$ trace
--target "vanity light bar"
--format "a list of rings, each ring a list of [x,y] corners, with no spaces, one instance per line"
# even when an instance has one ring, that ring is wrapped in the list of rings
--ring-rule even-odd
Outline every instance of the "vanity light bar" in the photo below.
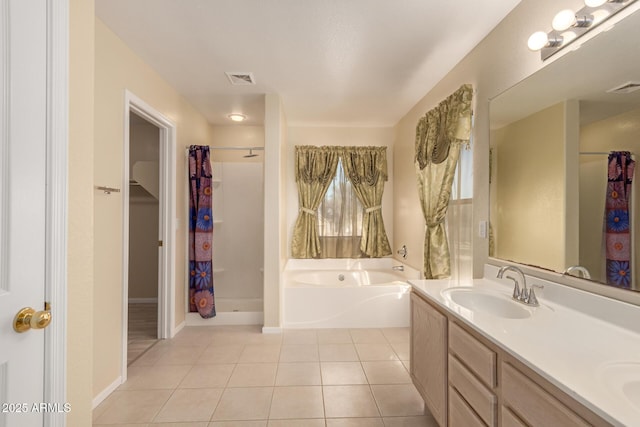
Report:
[[[553,29],[547,33],[540,31],[533,34],[528,41],[528,46],[530,50],[537,51],[539,50],[543,61],[547,59],[560,50],[610,18],[614,15],[628,6],[636,2],[638,0],[597,0],[585,0],[585,6],[574,13],[570,10],[566,9],[559,12],[554,18],[552,24]]]

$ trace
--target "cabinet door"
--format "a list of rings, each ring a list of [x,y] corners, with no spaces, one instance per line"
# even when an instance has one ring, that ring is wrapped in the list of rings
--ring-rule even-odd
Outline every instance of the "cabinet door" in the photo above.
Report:
[[[424,399],[427,406],[440,426],[447,426],[447,371],[446,367],[447,359],[447,318],[437,311],[421,298],[412,293],[411,298],[411,373],[414,383]]]
[[[511,409],[528,424],[534,426],[587,427],[589,424],[514,367],[502,362],[502,389],[504,404]]]
[[[456,390],[450,387],[449,390],[449,426],[452,427],[487,427],[486,426],[464,399]]]

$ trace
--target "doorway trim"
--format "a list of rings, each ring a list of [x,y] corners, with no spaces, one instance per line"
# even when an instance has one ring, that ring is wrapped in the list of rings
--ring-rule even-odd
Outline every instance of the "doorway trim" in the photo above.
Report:
[[[46,167],[46,214],[45,297],[51,304],[55,321],[45,330],[44,379],[44,401],[61,403],[68,402],[67,393],[67,237],[68,199],[68,143],[69,97],[68,93],[69,51],[68,45],[69,31],[69,0],[47,1],[47,81],[46,88],[47,92]],[[66,414],[53,411],[44,414],[44,425],[51,427],[66,427]]]
[[[160,189],[159,212],[160,236],[163,243],[159,250],[159,272],[158,311],[158,339],[172,338],[175,334],[174,318],[175,312],[175,229],[176,207],[175,199],[176,187],[176,128],[175,124],[132,92],[125,90],[123,161],[123,262],[122,282],[123,286],[122,314],[123,318],[122,345],[122,382],[127,380],[128,294],[129,238],[129,168],[130,158],[129,154],[130,144],[130,114],[134,113],[148,121],[159,128],[159,138],[160,150],[159,169]]]

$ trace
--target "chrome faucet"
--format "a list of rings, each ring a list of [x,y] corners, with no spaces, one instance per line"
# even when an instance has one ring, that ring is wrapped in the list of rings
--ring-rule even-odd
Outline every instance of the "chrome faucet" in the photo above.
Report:
[[[404,271],[404,265],[399,265],[395,266],[392,266],[392,270],[403,271]]]
[[[530,306],[538,306],[539,304],[534,291],[534,287],[542,288],[542,285],[534,285],[530,288],[527,288],[525,274],[517,267],[508,265],[500,268],[497,274],[497,278],[502,279],[506,271],[510,271],[515,272],[519,277],[522,284],[522,288],[520,288],[518,279],[508,275],[505,277],[514,281],[514,288],[512,298],[517,301]]]
[[[407,257],[407,249],[406,245],[402,245],[402,247],[396,252],[404,259],[408,258]]]
[[[575,265],[567,268],[563,273],[563,274],[568,275],[573,275],[573,276],[582,278],[589,279],[591,278],[590,274],[587,268],[584,267],[579,265]]]

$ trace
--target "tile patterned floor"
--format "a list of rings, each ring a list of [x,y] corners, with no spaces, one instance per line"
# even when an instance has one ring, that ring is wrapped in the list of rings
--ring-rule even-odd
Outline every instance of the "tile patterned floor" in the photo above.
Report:
[[[127,356],[129,365],[144,353],[148,349],[157,342],[157,326],[158,308],[157,303],[129,303],[128,308],[128,341]]]
[[[171,340],[161,341],[132,363],[128,372],[128,380],[93,411],[94,427],[109,425],[133,427],[384,427],[433,427],[437,426],[411,382],[408,372],[409,344],[409,328],[368,329],[289,330],[277,335],[262,334],[258,326],[225,326],[219,327],[187,327]]]

